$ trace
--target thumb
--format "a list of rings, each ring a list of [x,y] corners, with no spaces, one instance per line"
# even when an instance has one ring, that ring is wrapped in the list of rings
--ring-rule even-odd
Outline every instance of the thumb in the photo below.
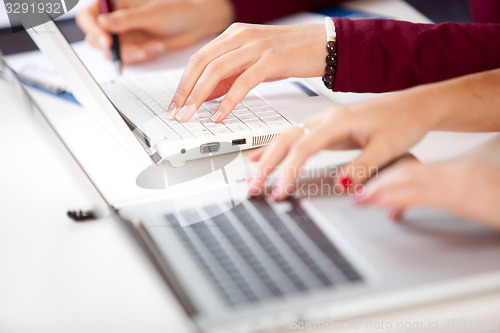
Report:
[[[151,25],[151,14],[148,6],[140,6],[140,7],[121,9],[108,14],[102,14],[97,17],[98,24],[104,29],[113,33],[123,33],[131,30],[146,29]]]

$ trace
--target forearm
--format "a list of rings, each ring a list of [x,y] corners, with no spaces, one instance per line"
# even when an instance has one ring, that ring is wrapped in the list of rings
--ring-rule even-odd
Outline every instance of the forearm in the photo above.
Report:
[[[415,101],[422,100],[424,104],[422,112],[427,113],[426,117],[432,119],[430,130],[463,131],[466,132],[477,132],[500,131],[500,69],[474,74],[438,83],[424,86],[412,89]]]
[[[500,43],[494,43],[500,35],[500,24],[470,24],[446,23],[437,25],[429,24],[416,24],[408,22],[388,20],[351,20],[343,18],[334,18],[337,34],[338,56],[337,74],[334,90],[349,92],[383,92],[399,90],[422,84],[432,83],[500,67]]]

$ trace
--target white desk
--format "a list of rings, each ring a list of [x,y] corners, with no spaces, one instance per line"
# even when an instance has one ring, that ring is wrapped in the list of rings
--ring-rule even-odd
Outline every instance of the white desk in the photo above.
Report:
[[[81,332],[181,332],[176,314],[177,310],[170,301],[168,289],[136,243],[122,227],[108,218],[84,224],[74,223],[65,216],[66,210],[91,206],[96,200],[88,182],[60,144],[37,117],[19,108],[19,102],[4,83],[0,80],[0,149],[2,156],[0,167],[0,204],[2,215],[0,219],[0,332],[48,332],[52,333]],[[379,316],[376,320],[393,321],[427,321],[431,318],[500,318],[500,293],[496,294]],[[440,152],[460,146],[466,150],[488,139],[492,135],[475,135],[434,133],[415,149],[418,155],[427,160],[440,159]],[[422,18],[400,2],[402,16],[417,19]],[[373,8],[381,10],[395,1],[380,1]],[[70,109],[74,107],[59,101],[52,101],[62,108]]]

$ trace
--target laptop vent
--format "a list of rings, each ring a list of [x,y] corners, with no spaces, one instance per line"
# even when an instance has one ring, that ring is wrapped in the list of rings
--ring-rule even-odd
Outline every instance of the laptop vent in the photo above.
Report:
[[[253,138],[252,146],[259,146],[266,145],[270,143],[277,137],[281,134],[278,133],[274,133],[276,134],[271,134],[267,135],[257,136]]]

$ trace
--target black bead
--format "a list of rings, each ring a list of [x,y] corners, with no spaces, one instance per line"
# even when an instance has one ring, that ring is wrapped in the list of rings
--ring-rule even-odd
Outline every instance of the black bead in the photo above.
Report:
[[[332,41],[331,41],[329,42],[328,42],[326,46],[327,46],[327,49],[329,53],[335,53],[337,48],[336,47],[336,43]]]
[[[324,82],[329,82],[333,83],[335,81],[335,77],[332,75],[328,75],[328,74],[324,76]]]
[[[331,82],[327,82],[325,81],[324,83],[327,89],[332,89],[334,84]]]
[[[333,66],[327,66],[326,69],[326,74],[333,75],[337,74],[336,73],[336,68]]]
[[[329,54],[326,58],[327,65],[330,66],[334,66],[336,64],[337,58],[335,55]]]

